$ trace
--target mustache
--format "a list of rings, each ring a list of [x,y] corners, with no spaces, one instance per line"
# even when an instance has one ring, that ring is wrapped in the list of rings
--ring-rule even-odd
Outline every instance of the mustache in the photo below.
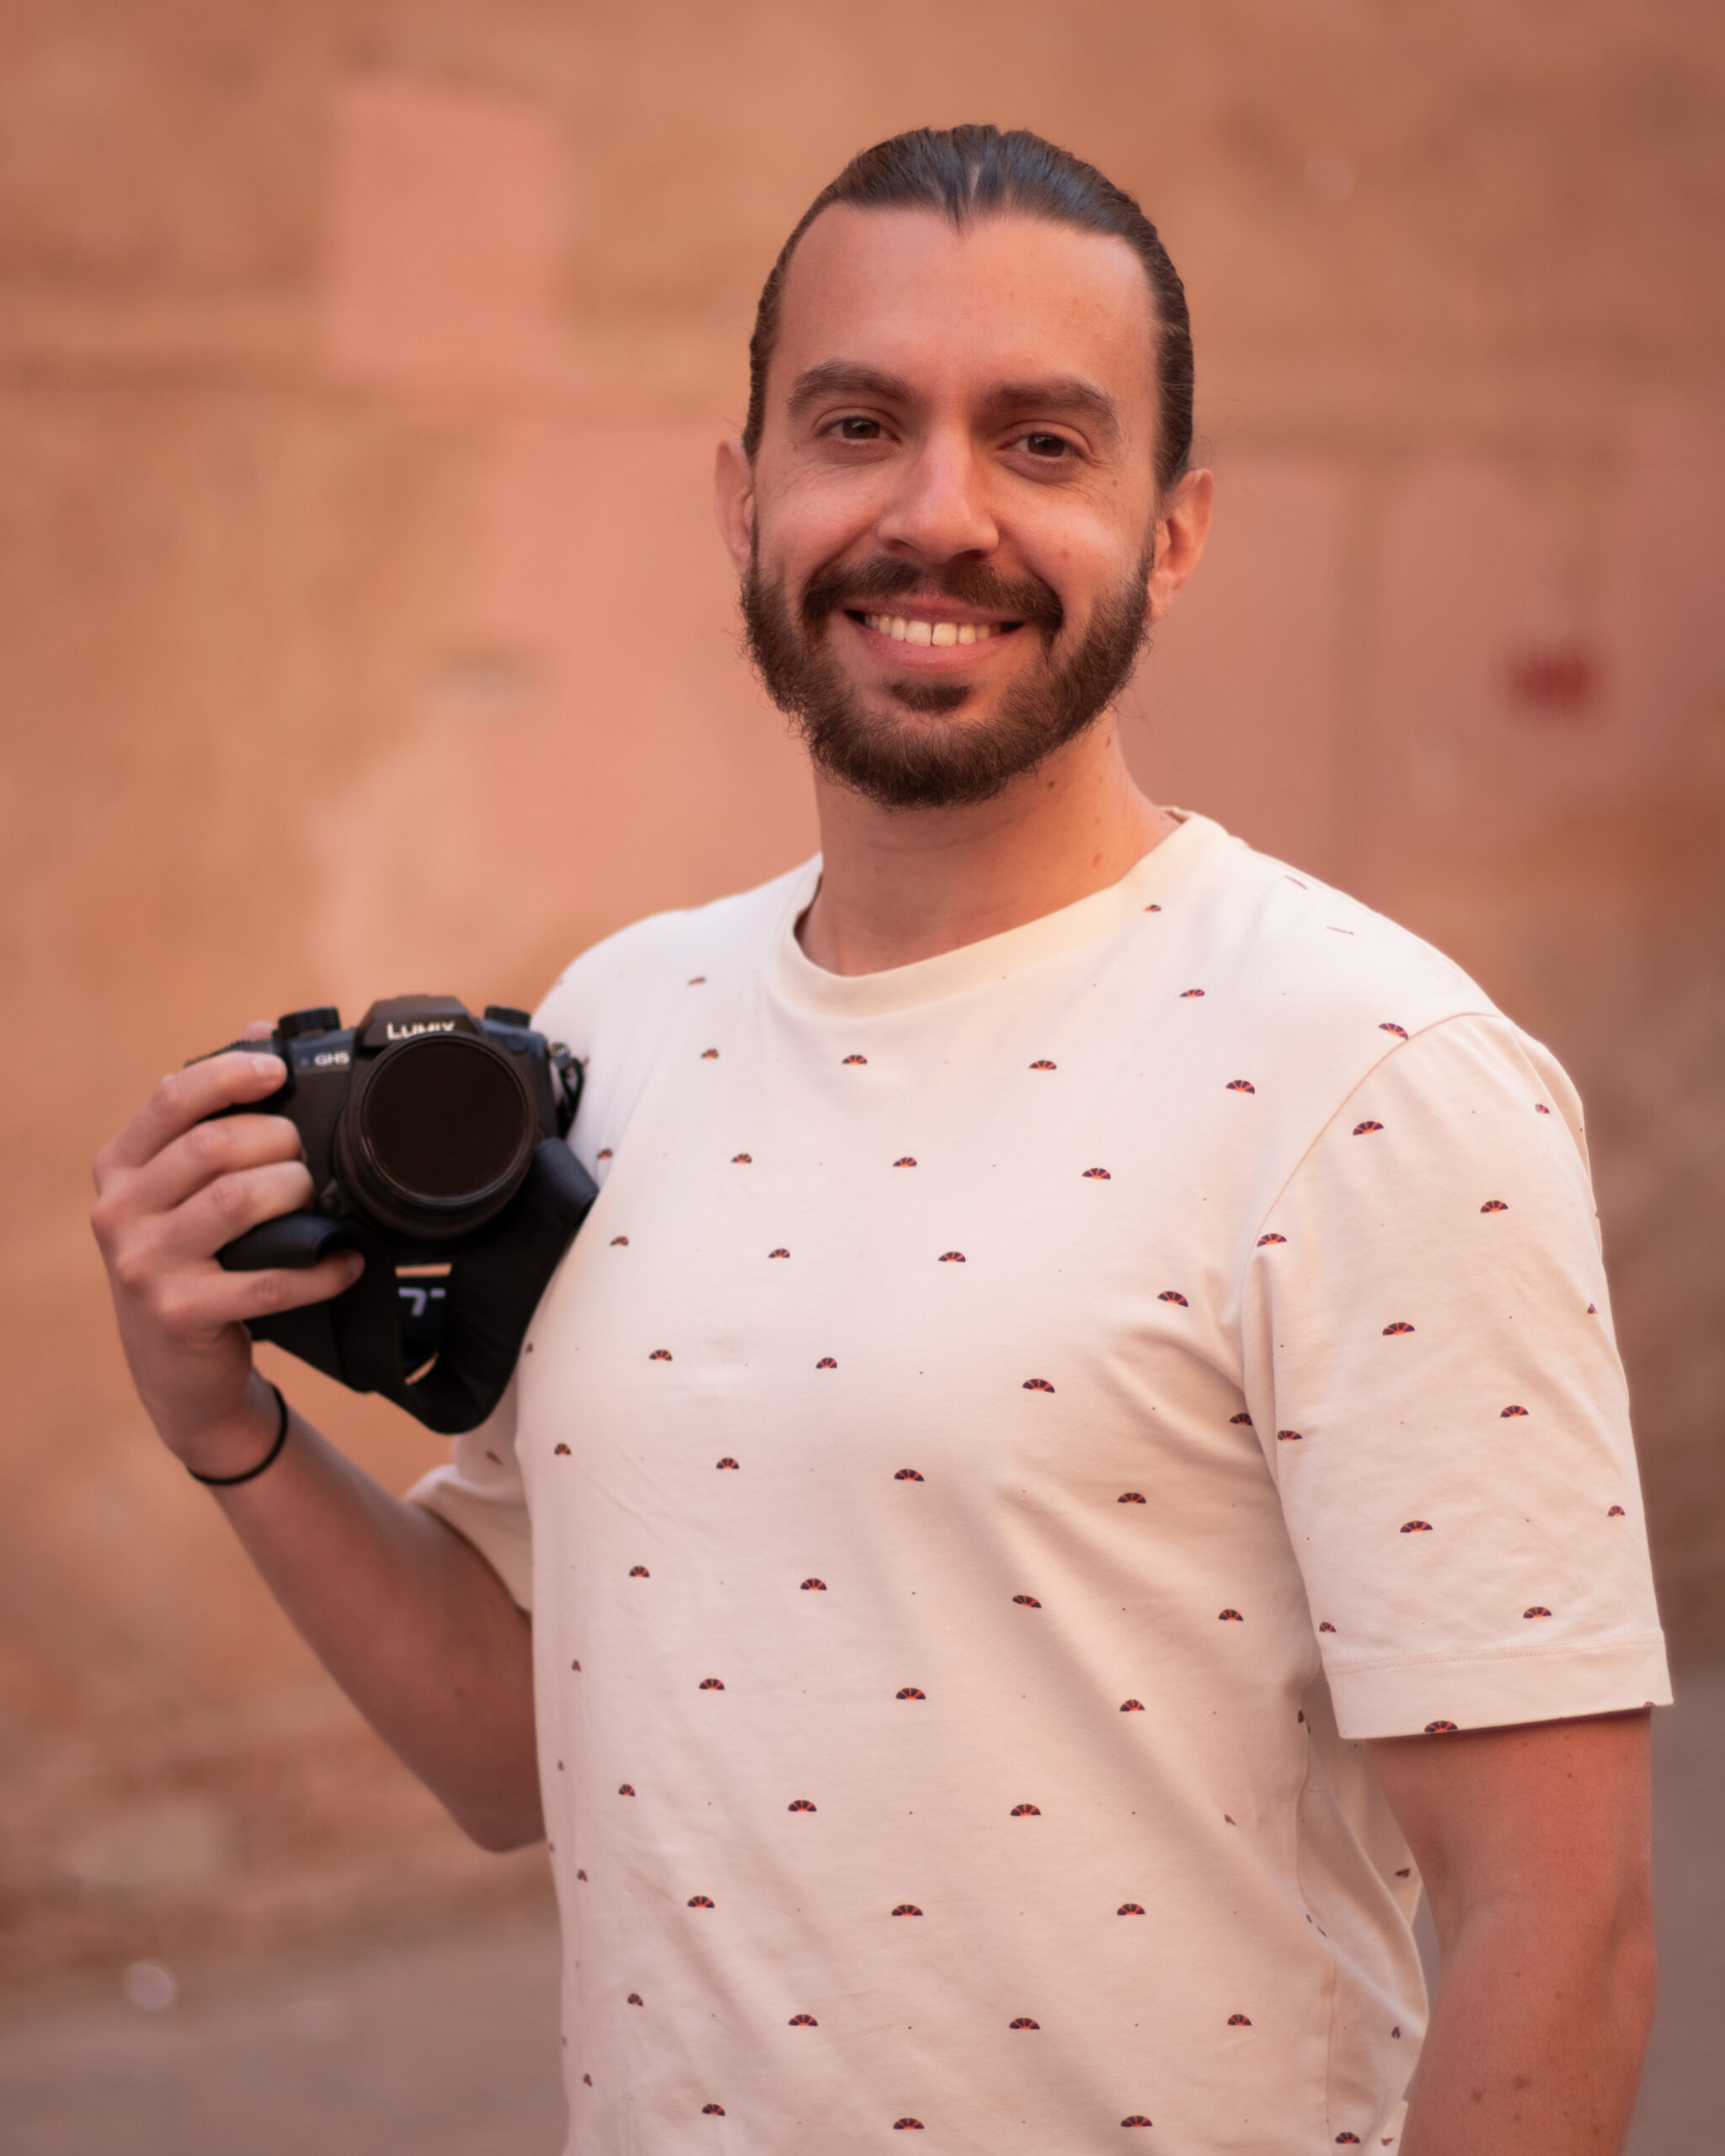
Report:
[[[961,605],[1007,616],[1039,629],[1046,639],[1053,639],[1064,623],[1064,608],[1053,589],[1037,577],[1007,579],[985,563],[953,560],[932,574],[908,562],[883,558],[849,566],[831,562],[815,573],[804,590],[800,611],[804,628],[813,632],[836,611],[858,611],[872,602],[888,600],[933,587],[943,596]]]

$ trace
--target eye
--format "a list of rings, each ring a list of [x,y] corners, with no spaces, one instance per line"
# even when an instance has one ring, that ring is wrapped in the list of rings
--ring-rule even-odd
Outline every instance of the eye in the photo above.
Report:
[[[1072,454],[1073,445],[1065,438],[1045,430],[1032,430],[1018,437],[1016,445],[1039,461],[1059,461]]]
[[[882,430],[879,421],[864,415],[852,414],[844,417],[833,423],[827,431],[841,440],[859,442],[869,441],[880,438]]]

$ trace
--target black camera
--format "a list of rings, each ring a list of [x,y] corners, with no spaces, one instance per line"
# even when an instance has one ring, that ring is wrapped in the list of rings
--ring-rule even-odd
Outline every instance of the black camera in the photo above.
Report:
[[[315,1190],[314,1209],[264,1222],[217,1253],[228,1270],[309,1266],[337,1249],[360,1249],[366,1268],[355,1285],[328,1302],[254,1320],[248,1328],[360,1390],[382,1391],[434,1429],[453,1433],[485,1419],[507,1382],[540,1294],[596,1195],[596,1187],[563,1142],[579,1102],[581,1071],[567,1049],[532,1030],[528,1013],[494,1005],[476,1019],[457,998],[418,995],[378,1001],[351,1029],[327,1006],[285,1015],[270,1038],[232,1044],[280,1055],[288,1075],[276,1094],[222,1113],[284,1114],[297,1128]]]

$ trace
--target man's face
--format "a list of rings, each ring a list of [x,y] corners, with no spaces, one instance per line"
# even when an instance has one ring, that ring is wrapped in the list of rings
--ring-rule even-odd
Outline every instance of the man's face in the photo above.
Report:
[[[1020,216],[986,218],[959,231],[937,213],[826,211],[801,241],[787,278],[761,444],[729,535],[744,567],[744,607],[753,653],[774,700],[797,718],[817,762],[833,776],[887,806],[948,806],[986,799],[1090,723],[1119,691],[1142,644],[1157,505],[1153,459],[1156,405],[1151,303],[1141,265],[1124,242]]]

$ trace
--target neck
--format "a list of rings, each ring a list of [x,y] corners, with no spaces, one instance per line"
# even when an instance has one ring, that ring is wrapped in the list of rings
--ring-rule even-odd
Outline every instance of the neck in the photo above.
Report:
[[[1111,712],[988,803],[951,809],[886,809],[815,773],[824,865],[820,889],[798,931],[804,950],[814,963],[838,974],[863,974],[916,963],[1038,920],[1116,882],[1178,825],[1139,791],[1124,766],[1114,715]]]

